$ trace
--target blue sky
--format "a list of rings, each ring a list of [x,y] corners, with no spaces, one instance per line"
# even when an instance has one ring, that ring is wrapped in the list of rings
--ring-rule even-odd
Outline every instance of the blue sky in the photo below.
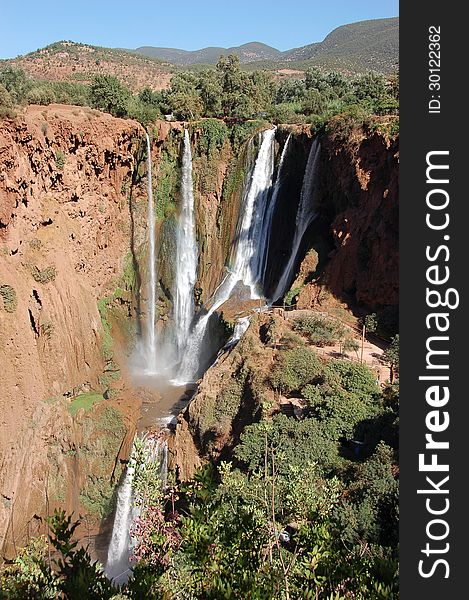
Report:
[[[123,1],[25,0],[1,0],[0,31],[0,58],[14,57],[63,39],[109,47],[133,48],[144,45],[175,47],[191,50],[207,46],[233,46],[252,41],[260,41],[283,50],[322,40],[335,27],[351,22],[398,15],[398,0],[215,0],[152,0]]]

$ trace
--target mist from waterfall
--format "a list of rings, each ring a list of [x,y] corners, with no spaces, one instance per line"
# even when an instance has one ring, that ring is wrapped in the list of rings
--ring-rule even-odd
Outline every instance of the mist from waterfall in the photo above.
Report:
[[[176,241],[176,265],[174,303],[174,325],[177,356],[180,357],[186,345],[190,327],[194,314],[194,287],[197,275],[197,248],[195,230],[194,199],[192,169],[192,157],[189,133],[185,128],[184,133],[184,147],[182,161],[182,176],[181,193],[182,197],[181,210],[177,226]]]
[[[305,170],[298,208],[296,217],[294,237],[290,254],[274,292],[271,296],[271,300],[274,301],[284,296],[292,280],[297,259],[298,252],[305,233],[312,221],[316,218],[315,205],[316,176],[320,153],[320,143],[316,137],[311,146]]]
[[[237,283],[241,282],[250,289],[250,299],[258,299],[263,280],[263,261],[258,258],[263,252],[263,246],[269,233],[265,227],[265,218],[268,202],[271,197],[275,160],[275,137],[276,127],[259,133],[260,146],[254,168],[248,175],[245,185],[234,245],[231,253],[232,261],[227,274],[213,295],[212,303],[208,312],[198,320],[188,340],[185,352],[175,381],[193,381],[200,370],[202,350],[209,319],[216,310],[229,299]],[[255,143],[251,138],[249,145]]]

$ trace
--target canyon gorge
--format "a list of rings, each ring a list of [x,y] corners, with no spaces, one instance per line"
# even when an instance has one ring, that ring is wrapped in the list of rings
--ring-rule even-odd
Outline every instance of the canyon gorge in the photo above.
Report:
[[[0,119],[0,351],[3,361],[0,376],[0,547],[8,559],[32,536],[45,531],[44,518],[58,508],[82,517],[78,537],[92,542],[93,555],[106,563],[116,507],[127,506],[124,536],[128,534],[133,441],[136,434],[149,433],[158,438],[170,471],[181,481],[190,480],[202,464],[230,456],[246,427],[258,421],[262,401],[278,402],[256,380],[272,363],[272,350],[263,339],[272,319],[284,328],[282,312],[291,305],[303,311],[333,307],[355,317],[375,312],[393,335],[397,329],[398,281],[398,136],[332,121],[326,128],[247,121],[241,124],[210,118],[188,122],[159,120],[145,128],[136,121],[120,119],[90,108],[52,104],[26,107],[17,117]],[[243,378],[243,392],[234,407],[220,408],[240,374]]]

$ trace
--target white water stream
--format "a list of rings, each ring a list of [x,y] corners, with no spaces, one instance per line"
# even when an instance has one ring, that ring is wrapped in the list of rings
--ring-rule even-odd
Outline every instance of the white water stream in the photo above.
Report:
[[[319,160],[320,150],[320,146],[317,137],[313,142],[310,150],[305,170],[300,198],[296,219],[296,225],[289,259],[285,267],[273,294],[271,300],[274,301],[282,297],[288,289],[292,279],[299,249],[305,233],[312,221],[316,218],[317,214],[314,209],[316,178],[317,168]]]
[[[176,240],[176,262],[174,308],[174,324],[177,355],[180,357],[186,345],[190,327],[194,314],[194,287],[197,275],[197,249],[195,229],[194,200],[192,170],[192,157],[189,133],[187,128],[184,132],[184,146],[182,164],[182,183],[181,187],[182,203],[177,229]]]

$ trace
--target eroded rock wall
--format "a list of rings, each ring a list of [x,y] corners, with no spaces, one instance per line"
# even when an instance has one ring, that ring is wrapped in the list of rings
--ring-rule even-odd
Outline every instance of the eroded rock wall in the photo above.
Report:
[[[136,154],[144,132],[136,122],[120,120],[89,109],[52,105],[48,107],[31,106],[15,119],[0,121],[0,288],[2,292],[0,300],[0,427],[0,547],[9,531],[9,543],[20,543],[27,523],[34,514],[44,515],[50,459],[48,451],[51,439],[64,449],[78,441],[70,414],[57,408],[57,398],[103,388],[101,377],[110,358],[102,348],[105,335],[97,301],[114,291],[123,274],[125,257],[130,251],[129,195],[136,168]],[[66,483],[60,494],[64,501],[70,494],[72,464],[59,470]],[[76,509],[76,499],[69,496],[67,506]],[[127,432],[123,430],[117,446],[121,445]],[[119,397],[114,403],[119,410]]]

